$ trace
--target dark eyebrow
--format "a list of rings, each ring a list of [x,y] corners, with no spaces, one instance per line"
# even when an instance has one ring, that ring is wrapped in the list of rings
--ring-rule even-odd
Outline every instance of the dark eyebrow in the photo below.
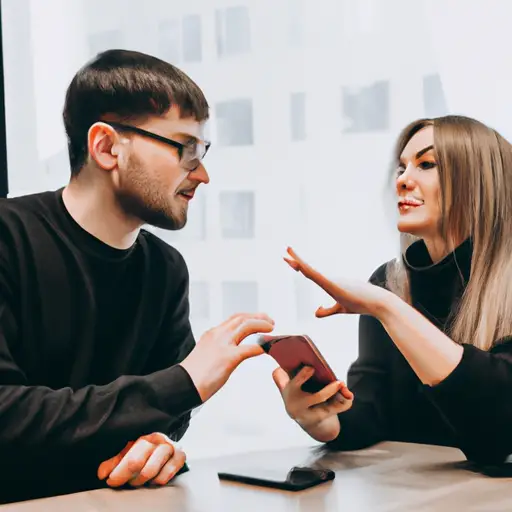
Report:
[[[429,151],[434,149],[434,147],[434,146],[432,145],[428,146],[416,153],[416,159],[418,159],[422,156]]]

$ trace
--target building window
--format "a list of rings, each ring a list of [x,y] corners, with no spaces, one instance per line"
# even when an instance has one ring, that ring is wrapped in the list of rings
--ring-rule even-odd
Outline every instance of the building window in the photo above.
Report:
[[[218,103],[216,106],[217,138],[217,144],[220,146],[236,146],[249,145],[253,144],[253,112],[251,99],[239,99]]]
[[[201,21],[201,17],[198,15],[190,15],[183,18],[183,23],[182,27],[183,35],[183,60],[186,62],[200,62],[202,58],[202,44]]]
[[[342,94],[343,126],[343,131],[347,133],[357,133],[387,130],[389,127],[390,108],[389,103],[389,81],[379,81],[369,86],[360,88],[342,87]]]
[[[221,234],[223,238],[230,239],[247,239],[254,238],[255,212],[255,205],[254,192],[248,191],[242,192],[239,191],[235,192],[220,192],[220,212]]]
[[[190,284],[189,298],[190,302],[191,318],[194,321],[207,320],[210,316],[210,288],[208,282],[198,281],[191,281]]]
[[[301,92],[297,93],[292,93],[290,97],[290,119],[291,139],[294,141],[300,141],[306,139],[306,98],[305,93]]]
[[[159,35],[158,39],[159,43],[159,55],[161,59],[173,64],[178,63],[181,59],[181,39],[180,20],[176,19],[168,20],[162,21],[159,25]]]
[[[114,49],[118,49],[123,46],[122,39],[122,33],[118,30],[112,30],[110,31],[105,31],[92,34],[89,37],[89,51],[92,56],[96,56],[97,54],[107,50]]]
[[[256,282],[248,281],[230,281],[222,283],[222,299],[223,317],[226,318],[236,313],[253,313],[258,311],[258,285]]]
[[[247,53],[250,51],[250,21],[248,8],[245,6],[237,6],[216,10],[216,31],[217,51],[218,57],[224,57]]]
[[[423,77],[423,98],[425,113],[426,117],[437,117],[445,115],[448,113],[447,104],[441,80],[439,74],[431,74]]]

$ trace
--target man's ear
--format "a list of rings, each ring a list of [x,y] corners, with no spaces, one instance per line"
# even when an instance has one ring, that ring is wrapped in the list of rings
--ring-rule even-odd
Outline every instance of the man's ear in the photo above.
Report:
[[[101,168],[109,171],[113,169],[117,166],[117,162],[119,149],[119,138],[117,133],[109,124],[98,122],[92,125],[88,132],[88,151],[91,157],[96,163]]]

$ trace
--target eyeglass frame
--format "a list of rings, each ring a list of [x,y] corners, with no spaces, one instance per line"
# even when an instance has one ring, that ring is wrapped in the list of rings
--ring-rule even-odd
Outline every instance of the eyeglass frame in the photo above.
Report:
[[[184,150],[190,146],[165,137],[146,130],[135,126],[117,122],[106,121],[100,120],[106,124],[107,124],[114,128],[131,132],[163,143],[177,149],[180,162],[183,158]],[[204,153],[199,158],[197,155],[191,159],[191,162],[197,159],[199,162],[197,166],[192,169],[185,169],[189,172],[192,172],[197,169],[207,153],[211,145],[211,141],[200,140],[196,138],[196,142],[202,142],[204,145]]]

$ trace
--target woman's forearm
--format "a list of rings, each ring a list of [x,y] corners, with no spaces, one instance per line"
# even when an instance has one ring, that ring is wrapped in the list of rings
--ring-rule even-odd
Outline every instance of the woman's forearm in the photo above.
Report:
[[[379,304],[374,316],[379,320],[395,344],[422,382],[427,385],[434,386],[447,378],[457,366],[462,358],[463,348],[452,340],[415,309],[397,296],[390,293],[386,300]]]

